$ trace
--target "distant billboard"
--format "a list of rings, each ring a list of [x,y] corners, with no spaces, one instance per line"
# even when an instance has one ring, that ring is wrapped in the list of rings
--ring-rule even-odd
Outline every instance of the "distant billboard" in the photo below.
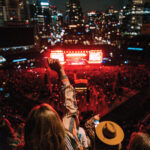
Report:
[[[34,31],[33,27],[0,27],[0,48],[12,47],[17,46],[21,46],[34,45]]]
[[[135,47],[128,47],[127,50],[136,51],[143,51],[143,48]]]

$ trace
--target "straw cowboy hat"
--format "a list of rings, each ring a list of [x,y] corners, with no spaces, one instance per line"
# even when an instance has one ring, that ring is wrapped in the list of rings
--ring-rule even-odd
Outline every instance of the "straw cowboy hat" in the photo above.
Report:
[[[122,141],[124,137],[124,133],[122,129],[119,125],[114,122],[110,121],[104,121],[102,122],[101,122],[97,125],[96,130],[96,134],[99,139],[104,143],[108,145],[117,145],[122,142]]]

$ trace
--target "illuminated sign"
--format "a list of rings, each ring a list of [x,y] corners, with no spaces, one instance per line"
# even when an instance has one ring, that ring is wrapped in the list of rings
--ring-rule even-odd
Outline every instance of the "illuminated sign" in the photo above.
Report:
[[[90,29],[95,29],[96,27],[91,26]]]
[[[20,59],[16,59],[11,62],[17,62],[26,61],[28,59],[26,58],[22,58]]]
[[[75,82],[75,84],[84,83],[84,84],[88,84],[88,80],[86,79],[78,79],[74,80]]]
[[[76,25],[69,25],[69,28],[76,28],[78,26]]]
[[[130,47],[126,48],[129,50],[142,51],[143,51],[143,48]]]
[[[41,6],[49,6],[49,3],[47,2],[41,2]]]

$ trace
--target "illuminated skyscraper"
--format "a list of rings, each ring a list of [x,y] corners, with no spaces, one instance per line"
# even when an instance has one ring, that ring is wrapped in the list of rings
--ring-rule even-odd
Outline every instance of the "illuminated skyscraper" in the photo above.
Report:
[[[82,24],[84,22],[82,9],[80,5],[80,1],[78,0],[68,0],[68,2],[66,4],[66,12],[65,19],[67,24]]]
[[[104,28],[105,17],[104,13],[102,13],[98,11],[91,11],[87,13],[86,20],[86,32],[91,32],[92,40],[93,40],[93,44],[100,44],[102,39]]]
[[[149,9],[145,7],[148,7],[144,4],[149,1],[147,0],[131,0],[126,7],[125,6],[123,10],[124,18],[122,24],[122,35],[125,36],[132,36],[130,37],[136,36],[141,34],[141,29],[143,25],[143,23],[147,20],[143,19],[150,15],[150,11],[147,10]]]
[[[7,25],[9,24],[10,25],[14,23],[15,26],[15,22],[24,22],[29,21],[29,1],[27,0],[19,0],[21,1],[13,0],[0,0],[0,24],[3,25],[7,24]]]
[[[150,24],[150,0],[148,3],[147,1],[144,5],[144,11],[143,20],[143,24]]]
[[[89,43],[87,42],[89,37],[90,36],[86,36],[86,32],[85,30],[83,14],[82,9],[80,5],[80,1],[78,0],[68,0],[66,4],[66,8],[65,21],[66,25],[65,28],[64,43],[69,44],[78,44]]]
[[[50,19],[51,15],[50,12],[51,14],[50,2],[47,0],[31,0],[30,3],[30,16],[32,19],[33,20],[34,20],[40,23],[48,24],[50,23]]]
[[[104,35],[104,39],[106,39],[109,44],[110,42],[114,45],[115,45],[116,39],[118,35],[119,32],[118,27],[118,22],[119,24],[118,19],[118,11],[113,8],[115,7],[111,6],[110,7],[106,12],[105,15],[105,26],[104,30],[105,34]]]

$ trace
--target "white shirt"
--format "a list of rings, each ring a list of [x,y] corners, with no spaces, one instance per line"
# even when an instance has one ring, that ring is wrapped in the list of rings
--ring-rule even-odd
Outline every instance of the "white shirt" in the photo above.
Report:
[[[78,130],[78,137],[81,145],[85,148],[89,147],[88,146],[88,143],[85,131],[82,127],[79,127]]]

